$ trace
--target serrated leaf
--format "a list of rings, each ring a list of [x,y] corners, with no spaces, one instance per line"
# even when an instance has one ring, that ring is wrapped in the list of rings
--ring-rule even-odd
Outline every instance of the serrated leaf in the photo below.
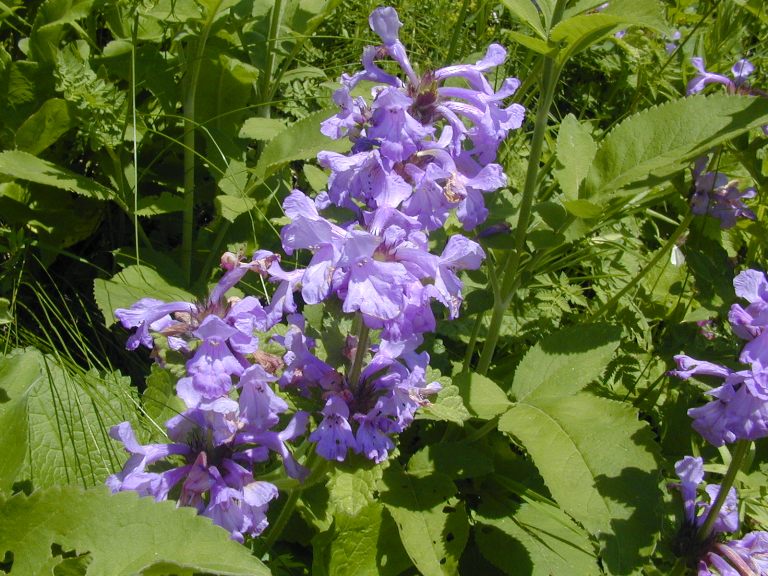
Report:
[[[320,123],[337,113],[337,109],[326,109],[317,112],[293,124],[272,139],[265,147],[255,168],[255,173],[263,179],[271,175],[286,163],[295,160],[303,160],[314,158],[318,152],[325,150],[343,153],[349,151],[351,144],[348,139],[332,140],[323,135],[320,131]]]
[[[138,216],[145,217],[178,212],[182,212],[184,208],[184,201],[183,197],[167,192],[162,192],[160,196],[145,196],[140,198],[138,202],[138,207],[135,213]]]
[[[109,324],[115,320],[114,311],[118,308],[128,308],[140,299],[150,296],[159,300],[194,302],[196,297],[183,289],[171,284],[153,269],[142,265],[133,265],[125,268],[109,280],[99,279],[94,280],[94,294],[95,300],[105,319]]]
[[[471,418],[472,416],[465,406],[457,386],[451,385],[442,387],[436,398],[431,403],[419,410],[417,417],[428,419],[446,421],[462,424]]]
[[[426,446],[414,454],[408,462],[407,471],[411,475],[419,477],[427,476],[437,473],[444,474],[452,479],[473,478],[491,473],[494,469],[492,457],[478,448],[477,444],[464,442],[443,442]]]
[[[458,388],[465,405],[472,415],[487,420],[491,419],[507,410],[512,405],[505,392],[494,382],[488,377],[479,374],[466,372],[458,375],[453,380]]]
[[[328,487],[330,494],[329,501],[334,514],[342,514],[353,516],[375,501],[376,486],[382,476],[382,469],[379,465],[370,468],[347,471],[338,468],[333,471],[331,477],[328,481]]]
[[[667,176],[688,166],[692,160],[714,147],[751,129],[768,123],[768,99],[724,94],[715,94],[708,96],[699,95],[680,99],[645,110],[626,119],[605,137],[599,147],[581,192],[581,197],[599,204],[610,195],[631,184],[635,184],[652,176],[659,178]]]
[[[0,504],[0,552],[13,552],[13,572],[20,574],[40,574],[51,561],[51,545],[56,544],[67,550],[77,550],[78,554],[90,553],[91,559],[86,575],[130,575],[139,573],[168,574],[188,573],[193,571],[236,576],[266,576],[271,572],[245,548],[232,541],[226,531],[213,525],[209,519],[199,516],[190,508],[176,508],[173,502],[156,502],[149,498],[139,498],[133,491],[110,495],[104,487],[86,491],[72,487],[54,487],[34,492],[30,497],[20,494]],[[161,565],[165,568],[160,571],[151,569]]]
[[[492,497],[485,497],[476,514],[478,522],[474,531],[476,542],[485,557],[507,574],[523,573],[533,576],[547,576],[559,574],[577,574],[581,576],[601,575],[597,561],[587,534],[557,507],[540,502],[515,505]]]
[[[528,351],[516,370],[511,389],[512,395],[519,401],[541,398],[567,396],[575,394],[592,381],[599,377],[611,358],[619,343],[620,332],[618,328],[605,324],[594,324],[569,327],[546,337]]]
[[[396,527],[381,504],[371,503],[352,516],[344,514],[337,516],[332,529],[313,538],[313,557],[312,574],[319,576],[341,576],[376,575],[396,576],[412,565],[400,543]]]
[[[427,576],[453,575],[457,573],[459,559],[468,539],[469,526],[463,503],[455,498],[456,488],[450,478],[439,473],[423,478],[417,478],[406,473],[393,461],[384,474],[383,484],[387,491],[382,493],[380,498],[395,521],[404,547],[419,572]]]
[[[16,144],[19,149],[34,155],[38,154],[54,143],[65,133],[75,125],[75,121],[70,112],[67,102],[61,99],[55,98],[48,100],[17,129],[16,136]]]
[[[16,351],[0,360],[0,386],[14,403],[0,412],[3,418],[14,418],[19,424],[23,419],[18,410],[24,410],[27,426],[20,432],[27,436],[28,448],[24,455],[24,468],[16,470],[15,481],[31,480],[36,488],[66,483],[89,485],[99,484],[125,459],[124,455],[115,452],[114,444],[107,435],[108,427],[119,422],[135,419],[135,400],[128,379],[112,375],[105,379],[92,372],[72,375],[65,371],[51,358],[33,349],[25,351]],[[0,438],[3,453],[13,452],[14,434],[3,434]]]
[[[557,140],[556,156],[557,162],[553,170],[566,200],[578,200],[578,192],[581,181],[586,177],[597,149],[597,146],[592,137],[588,124],[579,122],[573,114],[568,114],[560,125]]]
[[[0,174],[7,176],[14,179],[24,180],[72,192],[98,200],[116,200],[121,206],[125,206],[115,192],[95,181],[19,150],[0,152]]]
[[[0,492],[9,492],[21,469],[27,456],[28,444],[28,433],[27,402],[26,397],[22,396],[0,405],[0,430],[4,431],[0,437],[0,450],[4,456],[0,460]],[[3,378],[0,372],[0,391],[5,392]]]
[[[246,119],[238,134],[239,138],[261,141],[269,141],[285,129],[285,122],[280,119],[254,117]]]
[[[577,15],[566,19],[557,24],[552,30],[550,36],[551,41],[562,45],[558,58],[561,64],[579,52],[593,45],[622,28],[632,25],[638,25],[652,28],[664,33],[668,28],[662,16],[661,7],[657,0],[613,0],[604,11]]]
[[[542,38],[546,40],[546,34],[539,15],[534,4],[528,0],[501,0],[505,7],[520,21],[528,26]]]
[[[653,547],[655,535],[661,526],[660,510],[661,498],[656,459],[656,446],[647,425],[639,420],[636,410],[625,404],[582,393],[577,395],[558,398],[535,398],[517,405],[501,417],[498,428],[515,436],[529,453],[552,495],[565,512],[572,516],[600,541],[604,565],[611,574],[630,574],[641,566]]]
[[[170,372],[153,363],[150,374],[146,379],[146,387],[142,396],[143,407],[149,417],[153,419],[156,423],[161,424],[184,411],[186,407],[184,403],[175,393],[175,384],[176,380]]]

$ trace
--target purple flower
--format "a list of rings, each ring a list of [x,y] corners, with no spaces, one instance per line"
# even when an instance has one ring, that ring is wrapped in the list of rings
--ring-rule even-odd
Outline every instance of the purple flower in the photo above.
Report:
[[[699,57],[693,57],[690,61],[699,74],[689,81],[687,88],[687,94],[694,94],[702,91],[707,84],[716,83],[724,85],[729,93],[743,92],[746,85],[747,78],[754,71],[754,67],[748,60],[744,59],[739,60],[731,69],[732,79],[722,75],[708,72],[705,68],[703,59]]]
[[[698,576],[741,576],[749,574],[760,575],[768,574],[768,532],[756,531],[748,534],[741,539],[722,543],[715,543],[712,548],[700,562],[698,568]],[[715,568],[718,572],[712,572],[710,567]]]
[[[707,484],[704,490],[710,502],[704,502],[699,499],[698,489],[704,478],[703,459],[696,457],[687,456],[675,463],[675,470],[681,482],[675,486],[679,489],[683,499],[685,514],[685,523],[692,529],[697,529],[704,523],[709,511],[719,492],[721,486],[714,484]],[[735,489],[731,487],[724,503],[713,525],[713,533],[736,532],[739,527],[738,500]]]
[[[310,434],[309,439],[317,444],[316,450],[324,459],[341,461],[345,460],[348,450],[358,451],[358,445],[349,422],[349,408],[342,398],[338,396],[331,396],[322,411],[324,418],[318,427]]]
[[[738,304],[733,304],[729,312],[728,318],[736,335],[745,340],[753,340],[765,332],[765,328],[768,324],[768,284],[764,273],[756,270],[749,269],[740,273],[735,277],[733,282],[736,295],[748,301],[749,305],[745,308]]]
[[[697,161],[694,171],[694,192],[691,199],[692,213],[698,215],[709,215],[720,220],[720,226],[724,229],[733,227],[739,217],[755,220],[757,216],[743,203],[743,199],[749,199],[755,197],[757,191],[751,187],[740,190],[736,180],[729,180],[727,176],[719,172],[702,172],[706,167],[708,159],[704,157]]]

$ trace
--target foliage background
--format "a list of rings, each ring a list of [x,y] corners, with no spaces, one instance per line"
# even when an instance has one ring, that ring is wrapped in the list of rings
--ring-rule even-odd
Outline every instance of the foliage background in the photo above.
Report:
[[[305,488],[291,521],[268,551],[256,540],[247,549],[227,542],[226,534],[188,512],[122,495],[110,498],[100,486],[126,457],[106,434],[111,425],[129,419],[147,442],[162,440],[162,423],[176,411],[172,375],[123,350],[126,333],[113,324],[113,311],[146,295],[169,300],[201,298],[215,278],[220,252],[280,248],[281,201],[293,187],[319,192],[328,178],[313,161],[318,150],[345,148],[318,133],[319,122],[334,113],[330,97],[340,73],[357,70],[363,46],[376,43],[366,17],[378,3],[343,0],[21,0],[0,2],[0,330],[4,355],[0,362],[0,569],[16,574],[216,573],[341,574],[385,573],[661,574],[672,568],[679,504],[666,489],[676,458],[702,453],[712,474],[722,473],[731,456],[705,445],[692,431],[686,409],[703,403],[707,383],[680,383],[665,376],[677,352],[734,366],[738,345],[724,320],[734,298],[731,278],[744,267],[765,268],[766,232],[766,100],[727,96],[713,87],[703,96],[683,98],[693,56],[703,56],[709,70],[725,73],[742,56],[757,65],[750,84],[766,89],[767,12],[760,0],[617,0],[606,13],[590,13],[600,2],[568,1],[562,23],[550,27],[555,2],[518,0],[393,2],[404,24],[401,38],[421,70],[479,58],[491,41],[506,45],[510,57],[498,76],[522,79],[516,99],[529,109],[528,122],[501,147],[509,187],[493,197],[488,225],[508,231],[482,238],[489,257],[485,269],[466,275],[467,296],[460,320],[442,323],[425,345],[444,392],[400,442],[398,457],[378,469],[355,463],[328,468],[324,481]],[[709,151],[717,169],[759,189],[752,206],[759,218],[722,231],[714,219],[701,216],[686,226],[692,160]],[[758,443],[738,479],[744,525],[751,529],[768,527],[765,493],[768,453]],[[515,246],[537,109],[545,106],[547,85],[552,89],[531,210],[521,248]],[[322,310],[314,328],[324,334],[336,322],[332,310]],[[715,339],[704,338],[695,322],[712,319]],[[546,59],[556,61],[561,76],[546,80]],[[253,283],[242,290],[265,297],[269,286]],[[508,300],[498,290],[506,277],[514,287]],[[665,49],[675,29],[682,33],[671,52]],[[513,253],[519,265],[511,273],[507,265]],[[131,518],[138,531],[114,519]]]

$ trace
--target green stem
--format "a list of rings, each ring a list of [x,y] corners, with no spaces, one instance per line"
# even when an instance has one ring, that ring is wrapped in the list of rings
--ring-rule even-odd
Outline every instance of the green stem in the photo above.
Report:
[[[450,43],[446,58],[444,62],[443,66],[447,66],[452,63],[457,48],[459,36],[461,31],[461,23],[464,21],[466,12],[469,4],[469,0],[463,0],[457,21],[456,21]]]
[[[270,18],[270,26],[267,41],[267,49],[265,66],[260,79],[259,96],[262,105],[259,109],[259,112],[262,117],[269,118],[271,114],[271,109],[268,101],[271,93],[270,86],[274,65],[275,57],[275,48],[282,12],[282,0],[274,0]]]
[[[211,7],[206,21],[199,37],[194,45],[195,49],[190,63],[183,106],[184,126],[184,136],[183,140],[184,150],[184,178],[183,182],[184,198],[182,232],[182,266],[187,286],[191,280],[194,209],[195,197],[194,193],[195,183],[195,115],[196,93],[198,81],[205,45],[221,1],[215,5]]]
[[[719,489],[718,495],[711,507],[706,518],[697,535],[700,542],[706,541],[711,534],[714,524],[725,501],[729,491],[733,484],[744,458],[748,452],[752,442],[748,440],[739,440],[736,444],[730,463]]]
[[[686,217],[678,226],[664,245],[637,275],[590,317],[591,320],[596,320],[604,314],[612,309],[620,299],[636,286],[640,281],[644,277],[666,256],[681,236],[685,233],[694,217],[690,212]]]
[[[470,338],[466,348],[462,372],[469,372],[471,367],[471,363],[479,332],[482,325],[484,315],[482,312],[477,314]]]
[[[365,325],[364,320],[360,317],[360,326],[358,334],[358,339],[355,354],[348,377],[348,381],[353,390],[357,387],[362,370],[364,359],[368,351],[369,335],[369,328]]]
[[[560,68],[552,57],[545,57],[543,72],[543,94],[538,106],[525,181],[515,235],[514,247],[503,267],[503,277],[499,294],[494,300],[494,305],[488,333],[477,368],[478,373],[487,374],[497,344],[503,316],[510,303],[518,277],[527,235],[527,231],[537,184],[540,161],[548,123],[549,113],[553,101]],[[555,10],[558,19],[563,10]],[[562,8],[563,2],[559,1],[557,7]]]

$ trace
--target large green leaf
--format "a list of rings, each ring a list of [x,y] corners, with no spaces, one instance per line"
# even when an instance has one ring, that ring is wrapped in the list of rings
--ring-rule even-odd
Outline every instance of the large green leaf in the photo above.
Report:
[[[511,404],[505,393],[497,384],[487,377],[479,374],[464,372],[454,378],[454,382],[457,386],[467,408],[475,416],[487,420],[499,415],[508,409]]]
[[[270,176],[286,163],[295,160],[304,160],[314,158],[318,152],[325,150],[343,153],[349,151],[351,144],[348,139],[332,140],[323,135],[320,131],[320,123],[337,113],[338,109],[326,109],[317,112],[293,124],[273,138],[265,147],[255,168],[256,174],[263,179]]]
[[[580,14],[562,21],[553,28],[550,35],[550,40],[561,45],[561,49],[558,58],[563,63],[579,52],[589,47],[623,27],[634,25],[649,27],[663,32],[667,29],[658,0],[613,0],[604,11],[597,13]]]
[[[41,62],[50,63],[54,61],[59,48],[60,42],[64,36],[66,25],[71,25],[88,15],[95,0],[45,0],[37,10],[30,35],[29,46],[32,59]]]
[[[57,188],[99,200],[116,200],[122,207],[126,207],[115,192],[95,181],[22,151],[5,151],[0,153],[0,174],[16,179],[28,181]]]
[[[469,526],[463,504],[455,499],[456,487],[447,476],[438,473],[425,477],[418,478],[404,472],[394,461],[385,472],[383,481],[386,491],[381,493],[382,501],[395,520],[404,547],[419,572],[427,576],[456,575],[460,557],[468,538]]]
[[[191,302],[195,301],[194,296],[183,289],[171,284],[152,268],[141,265],[133,265],[125,268],[109,280],[99,279],[94,280],[94,294],[96,302],[106,320],[110,323],[115,318],[114,313],[117,308],[128,308],[140,299],[150,296],[157,299],[168,301],[182,301]]]
[[[600,145],[580,195],[593,201],[604,200],[622,188],[645,180],[652,176],[662,178],[682,169],[694,159],[710,149],[751,129],[768,123],[768,99],[734,95],[717,94],[709,96],[699,95],[680,99],[645,110],[628,118],[607,135]]]
[[[661,498],[656,459],[656,448],[651,432],[631,406],[582,393],[560,398],[535,398],[517,405],[500,418],[499,429],[515,436],[529,453],[556,502],[600,541],[604,566],[612,575],[632,574],[644,563],[654,544],[654,539],[660,528],[660,512]]]
[[[546,576],[562,574],[577,574],[581,576],[595,576],[601,573],[588,535],[559,508],[543,502],[527,502],[520,504],[500,500],[489,495],[484,497],[476,515],[478,522],[474,531],[476,541],[483,555],[507,574],[526,574],[532,576]]]
[[[573,114],[568,114],[560,124],[557,140],[556,157],[557,162],[553,170],[566,200],[577,200],[580,182],[586,177],[597,149],[588,124],[579,122]]]
[[[528,0],[502,0],[503,3],[517,19],[528,26],[542,38],[546,40],[546,34],[540,17],[534,4]]]
[[[491,473],[494,467],[491,455],[484,451],[476,443],[462,442],[441,442],[431,444],[416,452],[408,461],[407,470],[409,474],[418,477],[429,476],[436,473],[448,476],[453,479],[478,477]]]
[[[618,328],[605,324],[571,326],[546,337],[529,350],[517,368],[512,385],[511,392],[518,401],[529,400],[533,398],[560,397],[575,394],[592,381],[599,377],[618,346],[620,334]]]
[[[61,562],[61,557],[52,556],[52,545],[56,544],[65,550],[76,550],[78,554],[89,554],[91,559],[86,575],[129,575],[141,573],[187,575],[198,572],[238,576],[257,576],[270,574],[269,570],[245,548],[233,542],[225,531],[212,525],[211,520],[198,516],[192,508],[176,508],[173,502],[155,502],[149,498],[139,498],[135,493],[127,492],[110,495],[104,487],[86,491],[72,487],[55,487],[34,492],[30,497],[20,494],[0,504],[0,557],[7,551],[13,553],[13,574],[51,574],[53,567]]]
[[[55,360],[31,348],[26,351],[16,351],[0,360],[0,387],[11,401],[0,405],[0,422],[27,426],[0,434],[0,452],[12,455],[16,465],[12,466],[6,463],[0,475],[0,479],[5,486],[14,481],[31,481],[36,488],[66,483],[89,485],[99,484],[122,463],[125,456],[115,450],[114,442],[107,435],[109,426],[123,421],[135,419],[135,398],[128,380],[113,374],[103,378],[94,372],[70,374],[59,366]],[[23,465],[19,467],[17,448],[18,442],[27,442],[28,449],[24,454]]]
[[[16,143],[19,149],[26,151],[34,155],[38,154],[47,148],[76,124],[66,101],[55,97],[44,102],[38,111],[31,115],[19,128],[16,133]]]
[[[340,514],[336,516],[333,527],[313,539],[313,555],[312,574],[316,576],[360,576],[371,575],[396,576],[412,565],[400,543],[396,526],[381,504],[372,503],[359,510],[354,515]]]

